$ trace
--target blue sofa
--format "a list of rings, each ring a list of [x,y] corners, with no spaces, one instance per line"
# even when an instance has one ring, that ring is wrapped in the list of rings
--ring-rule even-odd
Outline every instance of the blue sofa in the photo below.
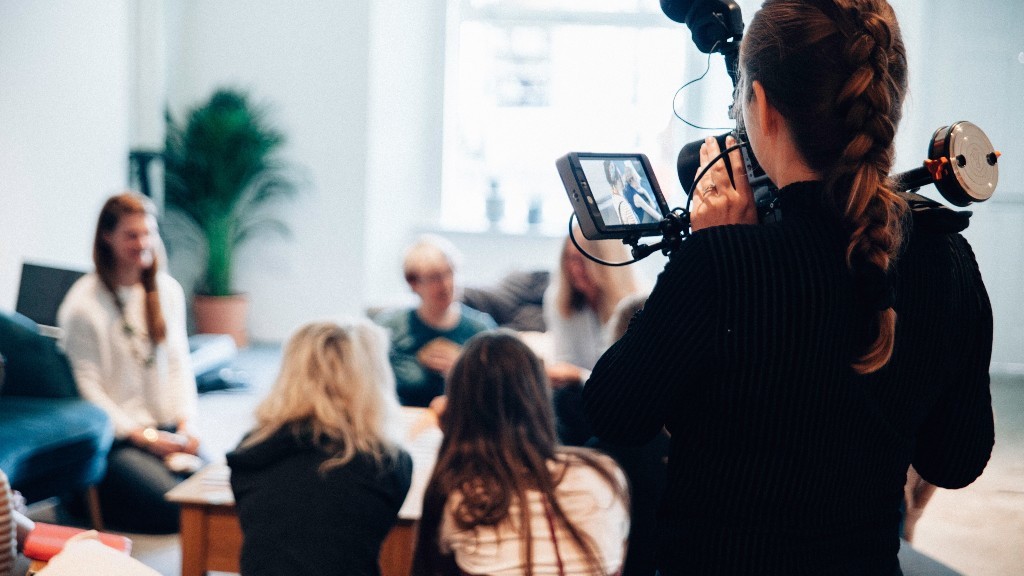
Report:
[[[69,362],[52,338],[40,334],[36,323],[19,314],[0,311],[0,354],[4,359],[4,377],[0,383],[0,468],[6,472],[12,488],[21,492],[29,502],[78,494],[99,482],[105,472],[106,458],[113,440],[113,427],[107,415],[99,408],[79,397]]]

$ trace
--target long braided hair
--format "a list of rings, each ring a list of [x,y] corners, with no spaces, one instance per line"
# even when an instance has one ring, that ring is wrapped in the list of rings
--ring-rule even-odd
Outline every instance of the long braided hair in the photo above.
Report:
[[[894,158],[893,138],[902,115],[902,104],[906,89],[906,53],[894,12],[885,0],[767,0],[752,21],[741,46],[741,70],[740,105],[751,100],[751,82],[760,81],[769,103],[785,117],[798,149],[810,167],[824,176],[826,200],[844,226],[848,239],[845,261],[854,279],[859,302],[874,314],[877,335],[851,366],[860,374],[875,372],[887,363],[892,354],[895,331],[894,295],[889,275],[901,245],[906,204],[894,191],[889,174]]]

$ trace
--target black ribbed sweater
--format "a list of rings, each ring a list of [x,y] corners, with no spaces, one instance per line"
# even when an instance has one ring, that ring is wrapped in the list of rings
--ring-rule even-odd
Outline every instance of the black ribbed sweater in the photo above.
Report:
[[[872,312],[857,304],[853,282],[844,262],[845,237],[821,200],[820,184],[799,182],[780,191],[783,218],[775,224],[722,226],[698,231],[682,244],[661,273],[643,312],[635,317],[626,335],[601,358],[584,390],[585,409],[597,436],[616,442],[642,442],[654,436],[664,424],[672,434],[668,484],[660,515],[659,565],[665,574],[898,574],[898,513],[907,466],[912,462],[925,479],[944,488],[962,487],[973,481],[985,468],[994,440],[988,372],[992,341],[991,307],[972,252],[962,235],[917,230],[904,245],[897,273],[897,334],[893,358],[885,368],[869,376],[857,376],[850,367],[869,339]]]

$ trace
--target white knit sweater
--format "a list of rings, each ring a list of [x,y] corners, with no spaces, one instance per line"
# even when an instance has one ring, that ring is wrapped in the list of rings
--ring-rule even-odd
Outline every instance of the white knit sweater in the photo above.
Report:
[[[145,292],[141,285],[118,288],[118,295],[123,304],[123,318],[113,296],[94,272],[78,280],[70,289],[58,311],[58,323],[63,329],[62,343],[73,368],[75,378],[81,395],[104,410],[112,419],[117,437],[122,438],[138,427],[173,425],[192,418],[196,411],[197,391],[189,354],[184,293],[178,282],[165,273],[158,274],[157,281],[161,305],[167,328],[166,340],[154,349],[149,342],[144,313]]]

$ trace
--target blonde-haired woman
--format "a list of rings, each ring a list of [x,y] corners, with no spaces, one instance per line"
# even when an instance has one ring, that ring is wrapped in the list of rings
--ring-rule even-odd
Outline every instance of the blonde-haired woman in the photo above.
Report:
[[[341,325],[328,322],[307,324],[298,330],[286,345],[280,373],[271,391],[256,410],[256,426],[227,457],[232,472],[231,482],[244,535],[241,563],[242,574],[378,574],[379,547],[394,524],[411,482],[412,460],[391,435],[400,428],[394,377],[388,359],[387,332],[365,320]]]
[[[610,267],[601,265],[586,258],[567,236],[561,251],[558,272],[544,296],[543,307],[547,332],[550,336],[551,352],[546,369],[549,380],[557,390],[554,397],[559,436],[562,442],[568,445],[581,445],[589,439],[590,434],[579,404],[580,385],[585,382],[594,366],[607,347],[607,330],[617,305],[624,298],[639,291],[638,280],[630,267]],[[586,240],[577,226],[573,236],[582,248],[592,256],[605,261],[623,261],[629,257],[624,245],[614,240],[594,241]]]

